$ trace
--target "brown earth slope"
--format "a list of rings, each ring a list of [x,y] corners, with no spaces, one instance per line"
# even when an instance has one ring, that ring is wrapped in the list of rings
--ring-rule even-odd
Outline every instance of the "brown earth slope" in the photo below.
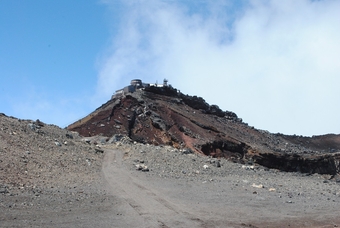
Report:
[[[270,168],[275,168],[286,171],[297,171],[307,173],[315,173],[336,175],[339,171],[340,152],[340,135],[330,135],[311,137],[290,136],[279,134],[272,134],[266,131],[256,129],[247,125],[234,113],[229,111],[223,111],[216,105],[209,105],[200,97],[185,95],[170,87],[150,87],[143,90],[139,90],[134,93],[130,93],[124,96],[115,96],[88,116],[70,125],[67,129],[78,132],[84,136],[91,136],[98,135],[105,136],[108,141],[112,136],[125,135],[137,142],[158,145],[168,145],[178,148],[184,148],[188,150],[214,157],[222,157],[235,162],[252,164],[254,162]]]

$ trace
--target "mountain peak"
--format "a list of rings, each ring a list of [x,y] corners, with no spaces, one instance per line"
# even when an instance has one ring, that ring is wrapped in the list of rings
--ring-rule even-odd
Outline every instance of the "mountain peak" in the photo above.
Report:
[[[139,79],[133,79],[130,85],[116,91],[110,100],[85,117],[68,126],[69,130],[76,131],[87,137],[98,135],[104,136],[108,140],[116,135],[124,135],[137,142],[158,145],[168,145],[191,152],[203,154],[215,157],[222,157],[234,162],[245,163],[256,162],[271,168],[276,168],[287,171],[293,171],[327,173],[335,174],[339,168],[340,153],[332,153],[340,150],[340,136],[336,135],[320,142],[313,143],[318,138],[300,137],[298,141],[295,136],[287,136],[279,134],[272,134],[266,131],[256,129],[243,122],[236,114],[230,111],[223,111],[216,105],[210,105],[201,97],[185,95],[173,87],[165,79],[162,85],[146,83]]]

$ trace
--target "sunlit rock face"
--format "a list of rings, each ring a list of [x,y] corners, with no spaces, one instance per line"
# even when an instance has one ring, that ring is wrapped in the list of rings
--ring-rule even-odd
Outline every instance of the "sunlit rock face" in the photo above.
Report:
[[[124,135],[137,142],[158,145],[170,145],[177,148],[187,149],[193,152],[215,157],[224,158],[234,162],[250,164],[254,162],[267,167],[288,171],[308,173],[335,174],[339,172],[340,150],[340,135],[328,135],[313,137],[291,136],[279,134],[272,134],[266,131],[256,129],[243,122],[234,112],[221,110],[217,105],[210,105],[201,97],[185,95],[171,86],[152,86],[145,84],[130,92],[128,90],[113,95],[111,99],[86,117],[68,126],[68,130],[76,131],[83,136],[90,136],[99,135],[104,136],[108,140],[116,135]]]

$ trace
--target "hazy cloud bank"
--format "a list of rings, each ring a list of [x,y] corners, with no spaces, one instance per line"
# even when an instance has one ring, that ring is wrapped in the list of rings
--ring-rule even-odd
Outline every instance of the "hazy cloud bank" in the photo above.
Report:
[[[120,9],[118,29],[113,35],[111,47],[102,58],[99,72],[97,98],[106,100],[115,90],[127,84],[133,78],[139,78],[151,82],[168,78],[171,84],[185,93],[201,96],[211,103],[217,104],[223,109],[234,111],[250,125],[273,132],[309,135],[331,133],[340,133],[340,123],[337,119],[339,110],[340,86],[340,27],[340,1],[329,0],[317,1],[302,0],[298,1],[290,0],[284,1],[270,0],[266,1],[243,1],[242,6],[236,1],[199,1],[195,3],[178,1],[133,1],[127,2],[105,1],[114,13],[116,6]]]

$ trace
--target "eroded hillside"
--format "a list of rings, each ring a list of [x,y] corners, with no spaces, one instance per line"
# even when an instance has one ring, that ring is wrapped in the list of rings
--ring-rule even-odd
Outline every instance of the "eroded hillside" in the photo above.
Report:
[[[168,145],[215,157],[222,157],[234,162],[245,163],[251,163],[255,162],[270,168],[275,168],[286,171],[295,171],[309,173],[325,173],[334,175],[339,172],[340,150],[340,135],[330,135],[315,137],[308,137],[288,136],[280,134],[272,134],[266,131],[256,129],[243,122],[235,113],[228,111],[223,111],[216,105],[208,105],[203,98],[183,94],[171,87],[149,87],[142,90],[120,96],[115,96],[92,113],[86,117],[69,126],[69,130],[76,131],[85,136],[91,136],[98,135],[105,136],[107,140],[116,135],[125,135],[137,142],[158,145]]]

